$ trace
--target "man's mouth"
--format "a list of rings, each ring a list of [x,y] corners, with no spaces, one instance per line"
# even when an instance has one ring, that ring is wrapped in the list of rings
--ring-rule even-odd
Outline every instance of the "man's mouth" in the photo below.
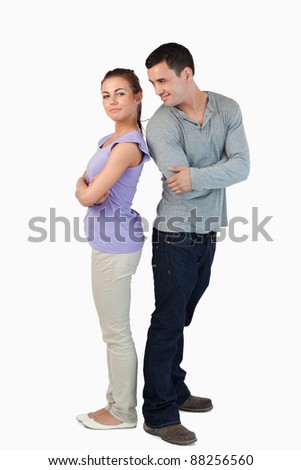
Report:
[[[160,97],[163,102],[164,100],[164,102],[168,99],[169,95],[170,94],[162,94]]]

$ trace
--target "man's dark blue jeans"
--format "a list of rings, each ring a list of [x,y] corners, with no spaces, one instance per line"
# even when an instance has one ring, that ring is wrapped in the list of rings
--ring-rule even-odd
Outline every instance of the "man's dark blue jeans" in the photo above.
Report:
[[[183,358],[184,332],[184,327],[190,324],[196,306],[209,284],[211,270],[216,244],[216,233],[201,234],[180,232],[176,233],[161,232],[154,228],[153,233],[153,255],[152,259],[155,295],[155,307],[148,332],[144,361],[144,377],[145,383],[143,391],[143,415],[148,426],[158,428],[180,423],[180,419],[178,405],[183,403],[190,397],[190,392],[184,381],[186,373],[180,366]]]

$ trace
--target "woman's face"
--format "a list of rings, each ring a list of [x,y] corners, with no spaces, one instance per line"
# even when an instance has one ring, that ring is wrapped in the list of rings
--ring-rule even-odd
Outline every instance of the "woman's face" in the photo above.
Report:
[[[134,118],[136,122],[137,115],[137,106],[140,102],[142,98],[142,94],[138,92],[135,96],[127,80],[122,77],[113,77],[107,79],[103,82],[101,90],[103,106],[107,114],[113,121],[118,122]]]

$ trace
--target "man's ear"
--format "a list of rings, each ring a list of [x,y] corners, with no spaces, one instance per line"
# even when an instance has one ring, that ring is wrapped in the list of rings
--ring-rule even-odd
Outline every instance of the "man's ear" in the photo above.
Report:
[[[182,71],[182,73],[186,80],[191,79],[189,78],[193,77],[193,73],[191,68],[189,67],[185,67]]]

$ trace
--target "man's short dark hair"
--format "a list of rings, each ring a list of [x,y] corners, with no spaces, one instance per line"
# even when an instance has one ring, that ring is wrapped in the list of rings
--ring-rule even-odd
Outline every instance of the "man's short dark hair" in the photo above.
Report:
[[[175,71],[176,75],[179,76],[182,71],[185,67],[189,67],[192,71],[194,76],[195,71],[193,58],[189,50],[185,47],[177,43],[170,42],[160,46],[151,53],[146,59],[145,64],[148,69],[164,61],[165,61],[169,68]]]

